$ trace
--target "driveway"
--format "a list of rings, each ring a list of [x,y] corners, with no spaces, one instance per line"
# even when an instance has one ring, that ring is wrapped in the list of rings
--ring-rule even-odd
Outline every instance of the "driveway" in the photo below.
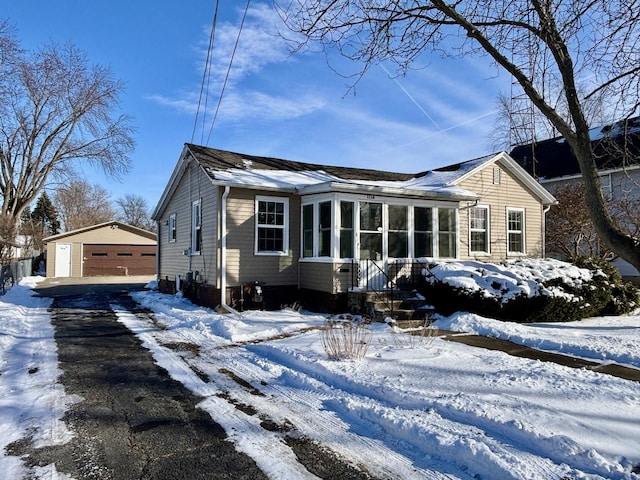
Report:
[[[63,372],[60,380],[68,394],[78,395],[82,400],[70,408],[63,419],[76,436],[64,446],[33,449],[28,441],[13,446],[14,454],[25,455],[27,463],[40,466],[55,463],[57,471],[78,480],[87,479],[248,479],[257,480],[266,478],[250,457],[235,450],[222,428],[196,406],[201,399],[170,378],[166,371],[156,365],[150,353],[130,331],[120,323],[112,309],[114,305],[145,316],[128,295],[128,291],[143,288],[150,278],[129,277],[122,284],[123,276],[85,279],[48,279],[39,285],[36,293],[54,298],[51,310],[60,367]]]
[[[196,406],[202,400],[169,376],[167,372],[156,364],[150,352],[143,347],[139,339],[118,320],[113,307],[146,317],[152,314],[141,309],[127,292],[143,289],[153,277],[94,277],[77,279],[49,278],[37,285],[36,294],[54,298],[50,309],[58,352],[59,367],[63,372],[60,378],[67,394],[78,396],[82,401],[71,406],[63,419],[75,437],[66,445],[34,449],[29,439],[12,444],[10,454],[23,457],[31,467],[55,464],[58,472],[76,480],[146,480],[248,479],[259,480],[267,478],[250,457],[237,451],[220,425],[214,422],[208,414]],[[312,479],[373,480],[371,476],[309,439],[288,437],[285,441],[295,453],[296,460]],[[278,428],[265,421],[260,425],[267,430]]]

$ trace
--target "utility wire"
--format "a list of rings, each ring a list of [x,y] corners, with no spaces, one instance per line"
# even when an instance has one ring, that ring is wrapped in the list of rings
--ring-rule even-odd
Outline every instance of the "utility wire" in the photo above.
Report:
[[[209,40],[205,64],[197,108],[191,140],[191,144],[194,142],[195,134],[198,123],[198,119],[202,102],[204,96],[205,101],[202,124],[202,131],[200,141],[201,144],[204,136],[204,129],[208,99],[208,90],[211,67],[211,62],[210,58],[214,42],[217,20],[219,1],[216,0]]]
[[[207,139],[206,145],[208,145],[215,122],[217,118],[220,107],[225,90],[227,85],[235,55],[243,28],[251,0],[247,0],[247,2],[242,19],[232,54],[229,63],[224,81],[221,92],[219,96],[218,101]]]

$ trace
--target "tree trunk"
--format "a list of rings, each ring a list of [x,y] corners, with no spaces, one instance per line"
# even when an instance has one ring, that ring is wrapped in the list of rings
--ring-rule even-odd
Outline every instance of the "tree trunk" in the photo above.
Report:
[[[640,271],[640,248],[638,241],[622,232],[615,224],[606,207],[606,203],[602,192],[599,175],[595,164],[590,139],[586,141],[578,141],[572,147],[579,164],[585,188],[585,201],[596,232],[604,243],[614,252]]]

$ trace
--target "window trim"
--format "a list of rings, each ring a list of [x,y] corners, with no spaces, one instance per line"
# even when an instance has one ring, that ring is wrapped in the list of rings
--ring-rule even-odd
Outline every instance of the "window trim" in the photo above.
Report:
[[[490,240],[490,205],[476,205],[468,209],[468,216],[469,252],[473,255],[491,255]],[[485,229],[472,228],[472,212],[475,210],[482,210],[486,212],[485,217]],[[472,233],[474,232],[484,232],[486,250],[473,250]]]
[[[599,175],[600,187],[605,200],[610,201],[613,199],[613,188],[612,177],[611,173],[600,173]]]
[[[169,215],[168,224],[168,242],[171,243],[175,243],[177,240],[177,217],[176,213],[173,213]]]
[[[526,255],[526,212],[525,208],[517,207],[506,207],[506,226],[506,250],[508,256],[519,256]],[[521,230],[510,230],[509,225],[509,214],[513,212],[521,214]],[[521,250],[511,250],[510,233],[520,233],[522,240],[521,239],[522,246]]]
[[[290,226],[289,203],[289,198],[287,197],[255,195],[254,214],[255,219],[254,226],[254,255],[265,256],[285,256],[289,254],[289,238]],[[259,202],[274,202],[283,204],[283,226],[277,225],[259,224]],[[283,230],[283,250],[259,250],[258,241],[259,237],[258,233],[261,228],[275,228]]]

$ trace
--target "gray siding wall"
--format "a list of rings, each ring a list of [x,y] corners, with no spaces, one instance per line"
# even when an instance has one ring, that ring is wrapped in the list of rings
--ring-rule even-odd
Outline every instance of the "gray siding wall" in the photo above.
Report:
[[[324,262],[307,262],[300,263],[300,288],[325,292],[333,294],[347,292],[352,285],[352,274],[351,269],[354,268],[350,263],[338,262],[340,263]]]
[[[175,191],[158,222],[158,233],[159,261],[158,278],[173,280],[177,274],[184,278],[188,271],[198,272],[200,281],[217,286],[217,266],[218,230],[219,188],[211,184],[209,179],[195,162],[191,162],[181,178]],[[184,251],[190,248],[191,244],[192,213],[192,202],[201,199],[202,219],[202,246],[200,254],[184,255]],[[172,213],[176,215],[176,242],[169,242],[169,219]]]
[[[300,253],[300,198],[280,193],[265,192],[254,190],[232,188],[227,199],[227,285],[231,287],[257,281],[273,286],[292,285],[298,285],[298,268],[297,264]],[[284,255],[263,255],[255,253],[255,206],[256,196],[264,196],[289,198],[289,251]]]

